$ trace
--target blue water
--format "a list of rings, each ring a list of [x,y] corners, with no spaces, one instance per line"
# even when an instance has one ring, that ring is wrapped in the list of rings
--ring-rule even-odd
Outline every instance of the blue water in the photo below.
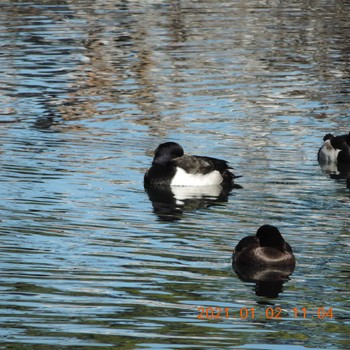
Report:
[[[349,132],[349,6],[344,2],[317,1],[313,2],[207,1],[164,1],[109,1],[73,1],[7,2],[2,4],[0,18],[1,66],[0,131],[1,187],[0,218],[0,346],[5,349],[111,349],[347,349],[349,342],[349,180],[331,178],[317,163],[317,152],[326,133],[343,134]],[[143,175],[151,163],[154,149],[168,139],[180,143],[186,152],[227,159],[241,177],[232,192],[179,193],[174,212],[174,194],[161,194],[161,208],[143,188]],[[241,280],[231,268],[231,251],[242,237],[253,234],[264,223],[276,225],[294,249],[297,261],[296,269],[272,297],[258,283]],[[227,309],[220,319],[211,319],[209,307]],[[201,306],[205,317],[198,318]]]

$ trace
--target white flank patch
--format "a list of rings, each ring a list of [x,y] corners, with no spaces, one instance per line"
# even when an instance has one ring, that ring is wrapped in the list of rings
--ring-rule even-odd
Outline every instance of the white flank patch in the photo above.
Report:
[[[319,157],[319,161],[325,163],[333,162],[337,162],[337,157],[340,150],[338,149],[333,148],[330,142],[330,140],[326,140],[320,150]]]
[[[207,174],[190,174],[181,168],[178,167],[174,177],[171,183],[171,186],[204,186],[217,185],[221,183],[223,179],[220,173],[216,170]]]

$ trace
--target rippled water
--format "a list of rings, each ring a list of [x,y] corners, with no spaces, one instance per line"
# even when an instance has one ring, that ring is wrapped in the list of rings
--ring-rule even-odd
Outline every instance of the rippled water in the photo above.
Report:
[[[349,132],[349,44],[349,4],[344,1],[102,1],[10,1],[2,3],[0,16],[1,74],[0,124],[1,236],[0,256],[1,276],[0,346],[9,349],[71,349],[75,348],[162,349],[346,349],[349,345],[349,212],[350,206],[349,181],[331,178],[320,169],[315,156],[325,133],[343,134]],[[146,193],[143,188],[143,174],[150,164],[155,147],[164,140],[178,141],[187,152],[227,159],[242,177],[230,193],[215,192],[162,194]],[[232,249],[243,236],[251,234],[263,223],[275,224],[295,250],[297,268],[283,286],[268,285],[240,279],[231,267]],[[220,313],[221,319],[208,319],[214,313]],[[278,288],[272,298],[271,287]]]

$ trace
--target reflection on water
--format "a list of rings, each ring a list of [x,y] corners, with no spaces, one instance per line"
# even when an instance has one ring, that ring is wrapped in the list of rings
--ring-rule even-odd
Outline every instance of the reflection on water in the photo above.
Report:
[[[307,348],[344,349],[348,347],[348,311],[349,179],[331,179],[323,174],[317,162],[318,141],[328,132],[349,133],[349,3],[345,1],[196,1],[61,1],[3,2],[0,13],[1,64],[0,135],[1,192],[0,211],[0,279],[0,347],[44,349],[101,348],[235,348],[246,349]],[[244,188],[200,193],[180,193],[181,188],[161,193],[144,192],[143,176],[149,164],[147,151],[162,140],[175,140],[196,154],[217,154],[231,161],[243,176],[238,183]],[[234,243],[254,228],[267,221],[287,231],[298,262],[294,272],[278,272],[282,280],[265,283],[265,272],[241,279],[232,272],[230,261]],[[280,320],[230,318],[218,320],[197,318],[197,306],[227,307],[231,309],[254,308],[261,314],[267,305],[284,309]],[[334,317],[316,318],[320,306],[334,309]],[[308,310],[306,318],[294,317],[293,308]],[[332,169],[332,178],[348,169]],[[256,295],[252,290],[252,283],[256,284]]]
[[[238,189],[243,188],[239,185],[235,184],[231,186],[214,185],[210,186],[184,187],[180,186],[152,186],[146,189],[150,200],[152,202],[154,213],[162,220],[168,221],[169,220],[176,220],[181,219],[183,213],[199,209],[207,208],[214,205],[219,205],[227,202],[230,194],[233,189]]]
[[[288,281],[296,266],[274,267],[261,267],[245,265],[232,265],[235,272],[242,281],[251,282],[255,282],[255,292],[257,296],[265,296],[271,298],[276,298],[282,292],[283,284]]]
[[[333,179],[350,179],[350,164],[344,163],[336,163],[332,162],[330,163],[320,163],[320,166],[323,173]]]

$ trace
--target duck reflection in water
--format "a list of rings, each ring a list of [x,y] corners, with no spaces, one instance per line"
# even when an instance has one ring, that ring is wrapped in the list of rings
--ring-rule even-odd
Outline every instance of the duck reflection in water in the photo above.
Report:
[[[333,179],[350,179],[350,133],[343,135],[339,136],[335,136],[331,134],[326,134],[323,139],[324,143],[320,148],[318,152],[318,161],[323,173],[329,176]]]
[[[243,188],[238,185],[227,186],[213,185],[211,186],[185,187],[175,186],[150,186],[146,188],[147,193],[152,204],[154,213],[162,220],[167,221],[180,220],[184,212],[188,212],[209,207],[215,205],[219,205],[227,201],[232,189],[235,188]]]
[[[258,230],[256,236],[248,236],[242,239],[237,245],[232,256],[232,265],[234,270],[240,279],[247,282],[255,282],[255,289],[256,295],[269,297],[273,298],[278,296],[282,291],[283,284],[288,281],[295,268],[295,258],[291,246],[285,241],[277,228],[270,225],[263,225]]]
[[[211,157],[184,154],[183,148],[178,144],[174,142],[166,142],[159,145],[155,151],[152,165],[145,174],[144,179],[144,186],[154,207],[154,211],[161,219],[168,220],[172,220],[179,219],[184,211],[189,211],[201,208],[205,208],[215,203],[227,201],[228,196],[233,188],[242,188],[234,184],[234,180],[239,177],[233,174],[227,161]]]

